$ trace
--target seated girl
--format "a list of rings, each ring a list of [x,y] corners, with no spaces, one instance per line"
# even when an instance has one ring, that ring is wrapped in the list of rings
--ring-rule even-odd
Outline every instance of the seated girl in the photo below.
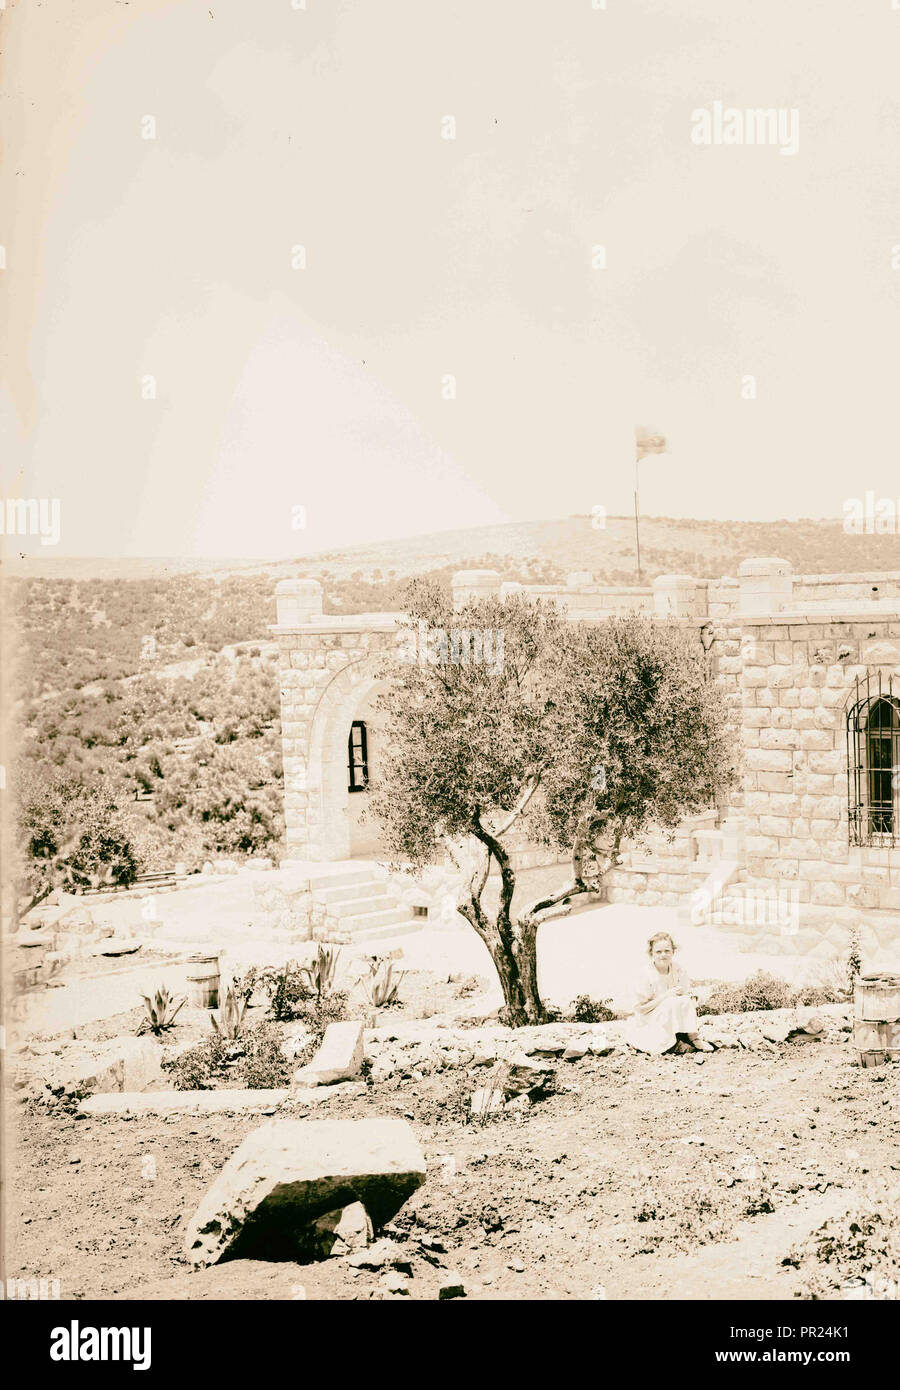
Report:
[[[712,1051],[711,1046],[699,1037],[695,1002],[689,991],[689,981],[685,972],[674,963],[675,943],[668,933],[660,932],[651,937],[648,946],[650,964],[637,983],[635,991],[635,1009],[625,1028],[625,1039],[636,1049],[647,1053],[660,1054],[670,1051]]]

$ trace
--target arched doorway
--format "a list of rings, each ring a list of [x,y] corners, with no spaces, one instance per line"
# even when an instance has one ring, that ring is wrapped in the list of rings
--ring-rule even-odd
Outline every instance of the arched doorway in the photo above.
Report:
[[[376,858],[385,853],[379,825],[369,811],[370,790],[377,782],[383,745],[381,720],[376,707],[376,695],[374,689],[356,711],[347,732],[347,788],[349,843],[350,858]]]
[[[382,754],[381,717],[376,709],[377,681],[369,658],[352,663],[339,672],[323,693],[312,722],[306,778],[315,820],[311,843],[317,849],[312,857],[328,861],[379,857],[384,853],[377,821],[365,814],[369,803],[369,789],[376,783]]]

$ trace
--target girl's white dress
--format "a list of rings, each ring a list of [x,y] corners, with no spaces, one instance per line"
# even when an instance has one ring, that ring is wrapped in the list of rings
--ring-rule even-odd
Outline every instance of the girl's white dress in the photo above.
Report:
[[[687,995],[675,995],[664,999],[648,1012],[635,1012],[627,1021],[624,1031],[627,1041],[636,1048],[647,1053],[662,1054],[675,1044],[677,1034],[695,1034],[699,1026],[694,999]],[[689,986],[689,980],[683,969],[674,963],[664,975],[651,963],[636,982],[634,993],[635,1006],[649,1003],[652,999],[658,999],[670,989]]]

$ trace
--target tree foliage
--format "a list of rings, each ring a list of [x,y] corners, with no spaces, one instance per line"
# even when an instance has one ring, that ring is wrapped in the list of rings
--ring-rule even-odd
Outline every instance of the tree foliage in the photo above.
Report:
[[[488,945],[504,990],[507,1016],[513,1022],[539,1019],[544,1013],[537,986],[536,937],[541,920],[578,895],[595,891],[617,855],[621,840],[656,826],[673,829],[684,815],[711,807],[733,779],[734,759],[725,701],[698,641],[675,626],[629,615],[595,624],[567,621],[556,608],[518,595],[471,600],[456,612],[445,594],[426,581],[415,581],[408,590],[404,633],[416,633],[416,660],[389,660],[382,673],[389,687],[380,699],[391,754],[371,801],[391,851],[401,860],[423,867],[467,842],[480,850],[457,907]],[[572,857],[572,881],[562,890],[512,915],[516,876],[510,852],[510,836],[522,833]],[[481,632],[483,651],[502,652],[502,661],[449,661],[447,634]],[[501,880],[497,911],[488,913],[482,896],[492,867]]]
[[[23,895],[35,903],[57,887],[67,890],[105,885],[129,885],[135,881],[138,870],[132,825],[107,796],[77,783],[62,781],[47,782],[28,776],[17,788],[19,801],[19,886]]]

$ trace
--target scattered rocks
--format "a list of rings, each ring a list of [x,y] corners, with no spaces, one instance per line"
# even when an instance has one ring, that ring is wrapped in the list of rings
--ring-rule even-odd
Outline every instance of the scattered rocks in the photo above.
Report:
[[[522,1062],[514,1063],[505,1068],[500,1083],[505,1096],[518,1096],[546,1089],[551,1083],[555,1074],[553,1068],[524,1059]]]
[[[411,1269],[411,1263],[401,1246],[391,1239],[381,1238],[366,1249],[362,1249],[349,1256],[347,1262],[351,1267],[359,1269],[380,1270],[388,1267],[408,1273]]]
[[[709,1030],[703,1029],[702,1034],[703,1038],[718,1050],[720,1049],[739,1048],[741,1044],[736,1034],[717,1030]]]
[[[319,1254],[324,1257],[348,1255],[366,1248],[373,1237],[372,1223],[363,1204],[357,1202],[324,1214],[313,1223],[314,1238]]]
[[[388,1270],[382,1276],[380,1282],[382,1288],[390,1294],[409,1295],[409,1284],[408,1277],[396,1270]]]

